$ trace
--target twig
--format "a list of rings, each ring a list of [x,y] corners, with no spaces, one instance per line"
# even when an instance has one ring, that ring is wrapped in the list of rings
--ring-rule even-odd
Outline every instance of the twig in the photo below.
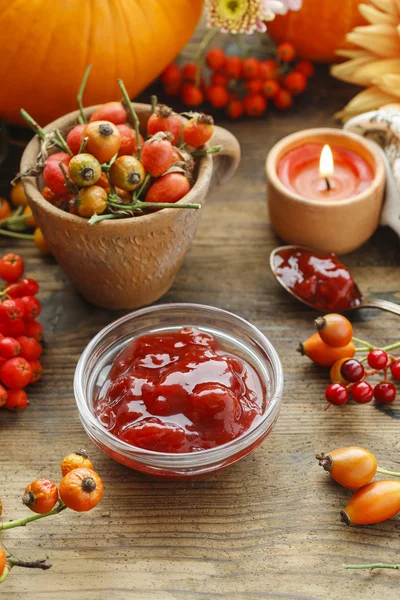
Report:
[[[122,79],[118,79],[117,81],[123,95],[126,105],[128,111],[132,119],[135,131],[136,137],[136,148],[138,155],[138,159],[141,160],[141,153],[140,136],[139,127],[140,123],[136,113],[133,107],[130,99]]]
[[[79,121],[82,123],[87,123],[87,120],[84,113],[83,106],[83,95],[86,85],[92,66],[90,63],[86,68],[78,91],[77,97],[77,101],[80,113],[80,116]]]

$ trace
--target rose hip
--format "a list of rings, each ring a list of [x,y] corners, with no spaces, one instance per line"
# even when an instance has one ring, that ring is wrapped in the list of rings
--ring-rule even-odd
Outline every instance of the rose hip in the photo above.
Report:
[[[386,381],[382,381],[375,386],[374,390],[374,394],[376,402],[380,404],[383,403],[390,403],[394,401],[396,397],[396,389],[393,383]]]

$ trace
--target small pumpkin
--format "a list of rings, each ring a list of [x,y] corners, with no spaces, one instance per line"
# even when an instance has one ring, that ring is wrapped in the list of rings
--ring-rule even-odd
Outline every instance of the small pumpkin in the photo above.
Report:
[[[267,23],[268,32],[276,43],[287,41],[293,43],[299,57],[317,62],[331,63],[338,60],[335,50],[343,47],[345,35],[356,26],[366,24],[358,10],[358,6],[362,0],[303,0],[302,8],[298,11],[290,11],[285,15],[277,15],[274,21]]]
[[[0,0],[0,46],[1,50],[0,71],[0,118],[13,123],[22,123],[19,112],[22,106],[43,125],[66,113],[76,109],[76,95],[87,63],[93,66],[85,91],[84,101],[87,106],[120,99],[121,95],[116,79],[122,78],[130,96],[134,97],[162,72],[189,40],[201,14],[203,0],[104,0],[93,2],[78,0],[37,0],[29,2],[25,0]]]

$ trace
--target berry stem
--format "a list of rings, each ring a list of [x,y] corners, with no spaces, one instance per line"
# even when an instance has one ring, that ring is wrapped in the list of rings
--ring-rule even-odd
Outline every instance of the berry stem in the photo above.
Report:
[[[152,176],[148,173],[147,173],[141,185],[138,189],[134,191],[133,196],[133,201],[134,201],[138,200],[142,192],[145,188],[147,184],[151,177]]]
[[[78,154],[79,154],[83,153],[85,149],[89,139],[88,137],[84,137],[84,138],[79,149]]]
[[[73,194],[77,194],[79,192],[79,188],[74,184],[67,174],[64,166],[62,162],[61,161],[58,163],[64,177],[66,184],[68,188]]]
[[[192,152],[192,157],[200,157],[204,156],[208,154],[212,154],[217,153],[222,149],[222,145],[216,145],[206,148],[205,148]]]
[[[156,95],[151,95],[151,99],[150,97],[151,103],[151,115],[154,113],[156,108],[158,104],[158,99]]]
[[[59,498],[57,506],[48,512],[43,514],[36,514],[22,519],[14,520],[9,521],[4,523],[0,523],[0,530],[5,530],[18,527],[25,526],[29,523],[37,520],[58,514],[67,508],[67,507]]]
[[[6,230],[0,228],[0,235],[7,237],[18,239],[22,239],[33,240],[34,238],[33,234],[26,234],[14,232]]]
[[[352,341],[360,344],[366,347],[364,348],[372,351],[375,347],[368,342],[353,336],[352,339]]]
[[[138,159],[141,160],[141,151],[139,125],[139,120],[137,116],[136,112],[133,107],[127,91],[123,82],[122,79],[118,79],[117,81],[123,95],[126,105],[127,109],[129,112],[134,126],[136,137],[136,147],[138,154]]]
[[[366,569],[370,570],[382,568],[389,569],[400,569],[400,564],[394,564],[376,563],[373,563],[369,564],[360,564],[358,565],[346,564],[342,566],[346,569]]]
[[[22,117],[39,137],[40,137],[41,140],[44,140],[46,135],[44,130],[38,124],[24,109],[20,109],[20,114]]]
[[[165,208],[186,209],[184,208],[193,209],[200,209],[201,205],[196,203],[190,204],[181,204],[167,203],[147,202],[143,202],[138,199],[134,205],[134,208],[146,209],[147,208]]]
[[[88,225],[92,225],[96,224],[96,223],[104,220],[108,220],[120,218],[120,215],[116,214],[107,214],[99,215],[95,214],[89,219],[88,224]]]
[[[379,467],[377,467],[377,472],[382,474],[391,476],[396,477],[400,477],[400,472],[396,472]]]
[[[86,68],[78,91],[77,97],[77,101],[80,113],[79,122],[82,124],[87,123],[87,120],[84,114],[83,107],[83,95],[86,85],[92,66],[90,63]]]
[[[67,153],[69,154],[69,156],[73,157],[73,154],[68,145],[66,141],[57,127],[54,131],[55,137],[53,140],[58,147],[63,150]]]
[[[387,352],[396,349],[400,347],[400,341],[398,342],[397,342],[388,346],[382,348],[382,350],[386,351]]]

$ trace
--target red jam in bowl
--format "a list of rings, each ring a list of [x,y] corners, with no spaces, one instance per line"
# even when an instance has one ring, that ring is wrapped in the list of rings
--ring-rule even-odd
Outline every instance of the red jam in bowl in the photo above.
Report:
[[[170,453],[194,452],[219,446],[238,437],[250,428],[262,415],[266,401],[266,392],[256,371],[250,364],[239,357],[223,350],[212,336],[193,328],[185,328],[178,331],[145,335],[131,341],[115,359],[94,403],[95,413],[101,424],[116,437],[133,446],[159,452]]]
[[[298,248],[285,248],[274,255],[274,272],[293,293],[316,308],[325,311],[344,311],[358,306],[361,301],[361,294],[354,280],[349,271],[339,260],[335,254],[324,255]]]

